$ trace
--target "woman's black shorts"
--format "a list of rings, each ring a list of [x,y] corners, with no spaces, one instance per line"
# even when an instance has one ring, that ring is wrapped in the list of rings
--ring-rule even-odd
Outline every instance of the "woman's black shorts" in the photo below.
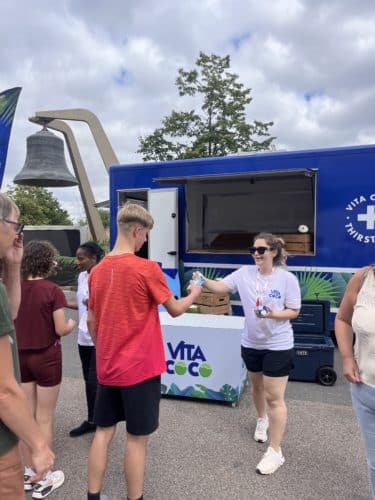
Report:
[[[274,350],[259,350],[242,346],[241,347],[241,355],[246,367],[249,372],[261,372],[265,375],[271,377],[281,377],[289,375],[294,366],[294,349],[276,351]]]
[[[126,428],[129,433],[135,435],[149,435],[157,429],[159,422],[159,409],[161,389],[160,384],[160,375],[134,385],[123,387],[98,385],[94,413],[94,423],[100,427],[109,427],[114,425],[121,421],[126,421]]]

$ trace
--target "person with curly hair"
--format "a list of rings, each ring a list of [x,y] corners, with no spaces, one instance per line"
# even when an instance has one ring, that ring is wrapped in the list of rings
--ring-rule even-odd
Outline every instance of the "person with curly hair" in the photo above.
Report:
[[[62,376],[62,360],[61,337],[67,335],[74,329],[76,322],[72,319],[65,319],[64,308],[68,306],[65,295],[58,285],[46,279],[53,273],[56,266],[57,250],[50,242],[32,240],[25,246],[21,269],[23,279],[21,285],[21,302],[17,318],[15,322],[21,371],[21,385],[28,399],[33,413],[51,447],[53,438],[53,422]],[[26,447],[21,442],[21,451],[23,456],[25,468],[24,477],[24,491],[33,490],[32,497],[39,499],[47,496],[64,483],[64,473],[58,470],[54,471],[48,471],[44,478],[37,483],[33,483],[31,479],[35,474],[31,466],[30,456]]]
[[[104,255],[104,250],[96,243],[92,241],[87,241],[79,246],[76,252],[76,265],[81,272],[78,277],[78,284],[76,297],[77,303],[69,303],[67,306],[73,309],[78,309],[78,347],[85,384],[85,388],[87,407],[87,420],[84,420],[81,424],[70,431],[69,435],[72,437],[78,437],[86,433],[95,432],[97,426],[93,423],[94,409],[97,386],[96,359],[96,354],[95,347],[87,326],[88,283],[90,272],[95,265],[101,260]]]
[[[285,392],[290,371],[293,367],[294,349],[294,340],[292,327],[290,321],[298,316],[301,305],[301,293],[297,278],[290,272],[285,269],[286,256],[284,239],[269,233],[260,233],[254,237],[253,245],[249,249],[249,253],[253,257],[255,265],[242,267],[219,281],[211,280],[201,276],[205,288],[214,293],[239,293],[245,314],[245,325],[241,341],[241,354],[250,376],[254,405],[258,415],[254,436],[255,442],[266,443],[269,430],[269,447],[255,469],[260,474],[273,474],[285,461],[280,447],[287,421],[287,410],[285,402]],[[198,273],[193,273],[194,280]]]

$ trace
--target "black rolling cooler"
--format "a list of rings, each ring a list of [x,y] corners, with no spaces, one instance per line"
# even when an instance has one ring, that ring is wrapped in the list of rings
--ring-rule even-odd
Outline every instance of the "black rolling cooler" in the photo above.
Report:
[[[295,366],[290,375],[290,380],[309,381],[315,381],[327,386],[331,386],[336,382],[337,376],[333,367],[334,363],[334,345],[330,337],[329,324],[330,302],[322,300],[303,300],[299,316],[292,323],[294,332],[295,348],[295,358],[294,362]]]

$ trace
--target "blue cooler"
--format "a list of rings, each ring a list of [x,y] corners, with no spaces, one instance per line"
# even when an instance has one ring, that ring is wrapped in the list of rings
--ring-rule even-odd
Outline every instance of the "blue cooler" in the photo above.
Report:
[[[291,322],[293,327],[295,346],[295,366],[290,375],[290,380],[307,381],[315,381],[327,386],[333,386],[337,379],[337,375],[334,369],[334,343],[330,337],[329,324],[330,305],[329,301],[319,300],[303,300],[301,310],[299,316]]]

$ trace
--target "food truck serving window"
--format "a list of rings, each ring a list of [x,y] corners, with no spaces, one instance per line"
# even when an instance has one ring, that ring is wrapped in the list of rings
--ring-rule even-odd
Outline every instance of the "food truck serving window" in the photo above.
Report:
[[[186,226],[187,252],[225,252],[246,253],[255,235],[260,232],[270,232],[282,235],[286,241],[288,252],[296,254],[306,253],[310,254],[314,252],[315,202],[315,193],[316,171],[310,169],[269,171],[222,175],[184,177],[173,179],[173,182],[185,184]],[[160,182],[172,182],[172,179],[154,179]]]

